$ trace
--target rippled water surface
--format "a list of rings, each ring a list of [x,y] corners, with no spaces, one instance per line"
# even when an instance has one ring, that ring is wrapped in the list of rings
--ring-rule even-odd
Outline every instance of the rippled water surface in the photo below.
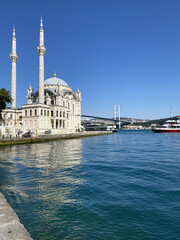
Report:
[[[111,135],[69,140],[56,141],[47,143],[7,147],[0,149],[0,189],[16,212],[34,240],[87,239],[104,240],[119,239],[136,240],[161,239],[165,240],[180,239],[180,134],[157,134],[148,131],[122,131]]]

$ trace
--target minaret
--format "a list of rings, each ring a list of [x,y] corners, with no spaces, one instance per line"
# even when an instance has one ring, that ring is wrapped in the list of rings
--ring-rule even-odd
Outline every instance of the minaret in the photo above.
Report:
[[[18,55],[16,53],[16,42],[15,31],[15,27],[13,27],[13,31],[12,44],[12,53],[10,54],[11,64],[11,99],[12,97],[11,109],[16,109],[16,62],[18,58]]]
[[[39,34],[39,47],[38,45],[37,50],[39,54],[39,103],[45,104],[44,103],[44,54],[46,51],[46,49],[44,45],[44,31],[43,27],[42,16],[41,18]]]

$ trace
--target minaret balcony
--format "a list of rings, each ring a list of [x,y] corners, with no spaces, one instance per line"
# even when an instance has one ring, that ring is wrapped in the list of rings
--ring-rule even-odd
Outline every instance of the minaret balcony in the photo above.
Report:
[[[11,60],[16,62],[18,59],[18,55],[13,53],[12,54],[11,52],[10,57]]]
[[[46,51],[46,50],[45,46],[39,46],[38,45],[37,50],[40,56],[42,54],[43,56],[44,54]]]

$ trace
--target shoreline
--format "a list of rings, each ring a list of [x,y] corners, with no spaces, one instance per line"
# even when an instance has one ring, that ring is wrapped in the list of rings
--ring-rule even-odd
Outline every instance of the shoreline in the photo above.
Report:
[[[112,131],[89,131],[85,132],[71,133],[66,134],[54,135],[42,135],[38,137],[25,138],[17,139],[12,139],[0,140],[0,148],[3,147],[15,145],[29,144],[38,143],[42,143],[46,142],[59,140],[64,139],[71,139],[88,137],[105,135],[112,134]]]

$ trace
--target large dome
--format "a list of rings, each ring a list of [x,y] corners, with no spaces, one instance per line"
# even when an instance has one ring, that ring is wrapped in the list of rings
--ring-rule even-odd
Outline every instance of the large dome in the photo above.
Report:
[[[45,80],[44,85],[59,85],[57,84],[68,86],[68,84],[63,80],[59,78],[55,77],[51,78],[47,78],[49,79]]]

